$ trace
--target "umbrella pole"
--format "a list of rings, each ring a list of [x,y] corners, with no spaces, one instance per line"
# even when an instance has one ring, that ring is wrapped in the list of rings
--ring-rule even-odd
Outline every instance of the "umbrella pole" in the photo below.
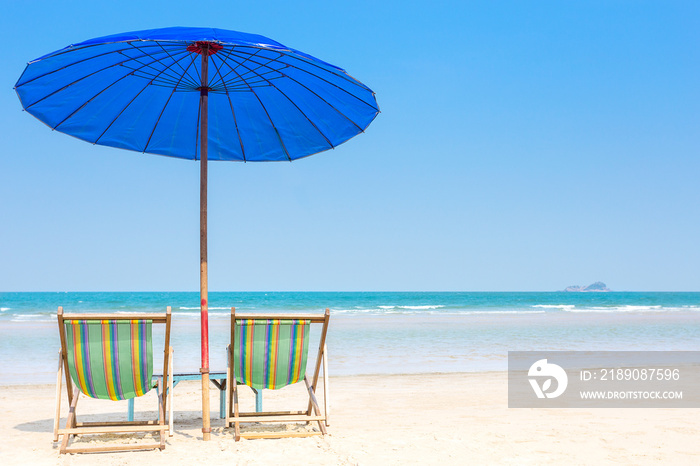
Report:
[[[207,251],[207,179],[208,149],[207,145],[208,133],[208,59],[209,49],[208,45],[203,45],[201,51],[202,61],[200,97],[201,126],[200,137],[200,153],[201,157],[200,166],[200,293],[201,315],[201,358],[202,390],[203,440],[208,441],[211,435],[210,420],[209,371],[208,308],[208,274]]]

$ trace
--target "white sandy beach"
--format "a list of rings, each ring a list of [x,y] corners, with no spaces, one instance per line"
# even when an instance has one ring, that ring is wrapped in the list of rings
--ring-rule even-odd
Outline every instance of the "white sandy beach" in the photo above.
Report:
[[[332,377],[330,383],[330,428],[327,437],[248,440],[234,442],[231,431],[218,418],[218,390],[212,390],[212,441],[201,441],[199,382],[181,382],[174,391],[175,431],[163,451],[60,455],[52,439],[55,386],[0,386],[1,434],[0,464],[152,464],[192,464],[206,461],[233,464],[505,464],[700,464],[699,427],[695,409],[508,409],[507,404],[507,376],[502,372],[483,373]],[[78,406],[87,421],[96,413],[106,413],[113,419],[126,417],[126,404],[82,399]],[[282,401],[292,400],[293,406],[305,406],[302,387],[294,386],[276,392],[265,391],[264,409],[273,409]],[[150,393],[136,402],[137,420],[140,411],[155,409],[154,395]],[[252,406],[252,394],[241,401]],[[62,421],[67,410],[64,396]],[[105,436],[96,441],[110,441]]]

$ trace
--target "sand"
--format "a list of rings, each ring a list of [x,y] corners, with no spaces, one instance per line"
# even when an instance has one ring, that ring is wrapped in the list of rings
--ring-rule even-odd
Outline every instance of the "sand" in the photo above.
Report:
[[[182,382],[174,389],[175,431],[165,450],[113,453],[60,455],[52,439],[55,386],[0,386],[0,440],[0,464],[95,464],[108,465],[131,464],[197,464],[204,461],[231,464],[568,464],[700,464],[700,426],[697,409],[508,409],[507,404],[507,376],[502,372],[483,373],[332,377],[329,384],[331,405],[329,435],[323,437],[245,440],[234,442],[231,429],[224,429],[218,414],[218,390],[212,390],[212,441],[202,441],[198,382]],[[89,421],[102,412],[114,419],[125,418],[126,404],[82,399],[78,409]],[[298,385],[277,392],[265,391],[265,409],[274,409],[289,399],[295,410],[303,401],[303,387]],[[155,397],[149,394],[136,402],[137,418],[141,412],[155,410]],[[252,396],[245,396],[242,402],[252,406]],[[115,441],[103,437],[91,442]],[[65,422],[66,404],[64,400],[62,422]]]

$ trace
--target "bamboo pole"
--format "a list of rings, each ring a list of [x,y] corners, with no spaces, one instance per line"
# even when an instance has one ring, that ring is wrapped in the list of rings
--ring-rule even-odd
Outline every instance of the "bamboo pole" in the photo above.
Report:
[[[206,442],[211,438],[210,419],[209,381],[208,313],[208,274],[207,251],[207,201],[208,125],[208,66],[209,44],[203,43],[201,47],[201,77],[200,100],[201,123],[200,138],[200,154],[201,158],[200,165],[200,292],[201,314],[201,356],[202,392],[203,438]]]

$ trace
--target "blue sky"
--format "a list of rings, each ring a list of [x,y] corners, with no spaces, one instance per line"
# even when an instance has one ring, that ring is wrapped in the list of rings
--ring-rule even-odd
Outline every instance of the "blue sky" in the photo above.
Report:
[[[444,2],[319,1],[315,2],[219,2],[201,7],[185,1],[57,2],[4,2],[0,26],[4,58],[0,74],[0,200],[0,291],[199,290],[199,172],[197,163],[91,145],[51,130],[23,111],[12,88],[28,61],[82,39],[128,31],[173,26],[208,26],[261,34],[342,67],[374,90],[382,112],[366,132],[334,150],[291,163],[211,163],[209,170],[209,281],[211,290],[417,290],[510,291],[551,290],[602,280],[615,290],[700,290],[700,182],[700,3],[675,1],[527,2],[514,1]]]

